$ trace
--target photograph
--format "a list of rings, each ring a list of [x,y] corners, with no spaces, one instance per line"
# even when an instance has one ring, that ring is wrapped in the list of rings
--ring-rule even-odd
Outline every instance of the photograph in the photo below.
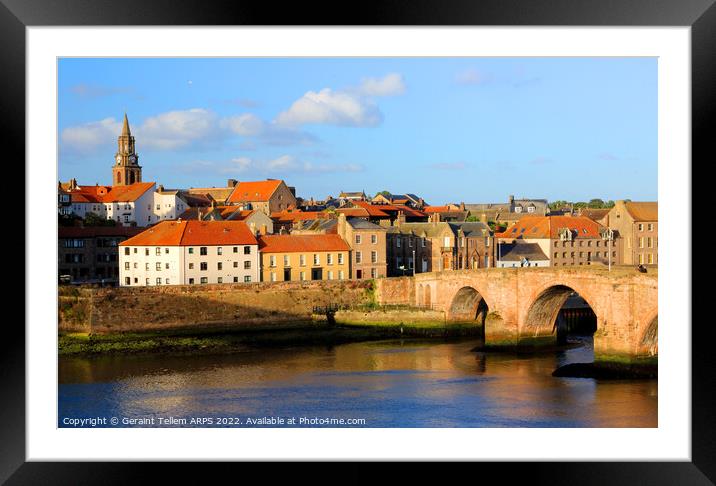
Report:
[[[56,58],[57,322],[57,429],[107,428],[630,429],[659,429],[659,251],[660,67],[658,56],[256,56],[251,57],[61,56]]]

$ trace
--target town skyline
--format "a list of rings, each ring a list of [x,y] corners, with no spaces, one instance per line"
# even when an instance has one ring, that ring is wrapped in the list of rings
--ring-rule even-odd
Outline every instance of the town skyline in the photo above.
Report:
[[[82,184],[108,184],[107,167],[112,164],[115,143],[125,111],[129,119],[146,180],[174,188],[223,186],[229,177],[240,180],[285,179],[303,197],[321,199],[342,191],[418,193],[432,204],[465,201],[504,201],[510,193],[516,197],[577,201],[630,199],[657,200],[656,133],[656,61],[652,59],[597,59],[61,59],[59,63],[59,179],[77,178]],[[120,73],[139,73],[125,79]]]

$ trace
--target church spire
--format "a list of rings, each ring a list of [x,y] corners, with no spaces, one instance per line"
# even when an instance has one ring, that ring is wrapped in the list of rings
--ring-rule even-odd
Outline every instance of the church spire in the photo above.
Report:
[[[130,132],[128,120],[126,112],[125,112],[124,116],[123,125],[122,129],[121,136],[130,136],[131,134]]]

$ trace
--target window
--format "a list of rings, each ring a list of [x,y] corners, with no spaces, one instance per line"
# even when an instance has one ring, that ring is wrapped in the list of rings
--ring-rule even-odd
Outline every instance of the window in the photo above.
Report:
[[[233,277],[233,282],[236,283],[238,283],[238,277],[236,276]]]
[[[413,239],[412,237],[408,237],[408,241],[409,247],[412,247],[413,245]]]
[[[270,272],[270,280],[271,282],[275,282],[276,280],[276,273],[274,272]]]
[[[217,265],[217,270],[222,270],[223,268],[223,264],[222,262],[218,262]]]
[[[222,255],[223,253],[223,247],[217,247],[217,255]]]
[[[125,247],[124,252],[125,255],[129,255],[130,254],[130,250],[129,247]]]
[[[149,248],[145,248],[145,256],[149,256]]]
[[[484,246],[486,247],[490,247],[490,239],[489,237],[485,237],[484,242]]]
[[[238,253],[238,247],[233,247],[233,253]]]
[[[194,252],[194,248],[193,247],[189,247],[188,249],[188,253],[191,254],[195,253]]]
[[[148,271],[149,271],[150,267],[149,269],[150,264],[147,261],[145,264],[145,270]]]
[[[371,244],[376,244],[377,242],[377,235],[373,234],[371,236]]]
[[[357,234],[355,236],[355,243],[357,244],[361,244],[361,235]]]
[[[328,276],[328,280],[333,280],[333,271],[330,270],[327,272]]]
[[[399,235],[396,239],[396,245],[397,247],[401,247],[401,238]]]
[[[169,263],[167,263],[169,262],[165,263],[165,269],[169,269]]]
[[[647,225],[647,230],[649,231],[653,231],[653,225],[654,224],[650,223],[648,224]]]
[[[638,225],[638,231],[643,231],[643,225],[644,224],[640,223]]]
[[[167,248],[169,247],[165,248],[165,254],[169,254],[169,248]]]
[[[194,263],[189,263],[188,266],[189,269],[193,269],[194,267]]]
[[[161,271],[161,262],[156,262],[156,271]]]
[[[137,269],[138,268],[138,264],[139,263],[135,262],[134,261],[133,268]]]
[[[344,278],[344,272],[343,270],[339,270],[338,274],[338,278],[339,280],[343,280]]]
[[[327,253],[327,263],[328,265],[332,265],[333,263],[333,255],[329,253],[328,255]]]
[[[648,248],[652,248],[653,246],[652,239],[651,237],[647,237],[647,246]]]
[[[251,269],[251,261],[244,261],[244,269]]]
[[[444,239],[443,246],[446,247],[450,247],[450,238],[449,236],[445,236]]]
[[[223,283],[223,279],[222,277],[218,277],[217,279],[217,283]]]
[[[166,278],[165,280],[165,284],[168,285],[170,284],[169,278]]]
[[[244,249],[244,254],[251,254],[251,247],[249,246],[245,246]]]
[[[299,278],[301,281],[305,280],[305,272],[301,271],[299,274]]]
[[[125,277],[125,285],[129,285],[131,284],[131,280],[130,277]]]
[[[639,239],[639,248],[644,248],[644,239],[645,238],[641,237]]]
[[[426,246],[426,238],[422,238],[421,241],[421,245],[424,249]]]
[[[650,254],[647,254],[647,263],[649,264],[653,264],[654,262],[653,258],[653,254],[652,253],[648,253]]]
[[[145,280],[145,285],[149,286],[150,284],[150,280],[151,279],[147,278]]]
[[[207,262],[200,262],[200,269],[201,271],[205,271],[208,270],[208,266]]]
[[[362,252],[358,251],[356,251],[355,254],[356,263],[358,264],[362,263]]]
[[[377,251],[371,251],[371,263],[375,264],[375,262],[376,264],[378,259],[377,255]]]
[[[233,262],[233,267],[236,268],[238,268],[238,262],[236,261]]]
[[[156,278],[156,285],[161,285],[161,278]]]
[[[314,254],[313,257],[313,264],[316,265],[320,265],[320,255],[318,254]]]
[[[301,254],[299,257],[299,262],[300,266],[305,266],[305,255]]]
[[[371,278],[377,278],[377,270],[375,268],[371,268]]]
[[[200,247],[200,255],[207,255],[207,247]]]
[[[201,284],[207,284],[208,282],[208,278],[206,277],[201,277],[201,281],[200,279]]]
[[[194,278],[189,278],[189,282],[190,286],[192,284],[194,284]]]
[[[272,267],[276,267],[276,259],[275,255],[270,255],[269,258],[269,266]]]
[[[338,264],[341,265],[343,264],[343,253],[338,253]]]
[[[247,283],[251,282],[251,276],[247,276],[249,275],[245,276],[244,277],[244,282]]]
[[[124,270],[129,270],[130,268],[130,262],[125,262],[124,268],[126,269]]]

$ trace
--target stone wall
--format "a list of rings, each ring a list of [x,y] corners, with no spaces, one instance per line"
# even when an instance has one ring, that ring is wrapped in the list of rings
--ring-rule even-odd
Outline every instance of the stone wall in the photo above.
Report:
[[[368,281],[321,281],[185,286],[166,286],[135,288],[89,288],[61,287],[59,293],[59,331],[64,332],[127,332],[177,328],[207,327],[214,326],[224,327],[281,326],[310,321],[313,306],[330,304],[353,305],[369,302],[372,298]]]

